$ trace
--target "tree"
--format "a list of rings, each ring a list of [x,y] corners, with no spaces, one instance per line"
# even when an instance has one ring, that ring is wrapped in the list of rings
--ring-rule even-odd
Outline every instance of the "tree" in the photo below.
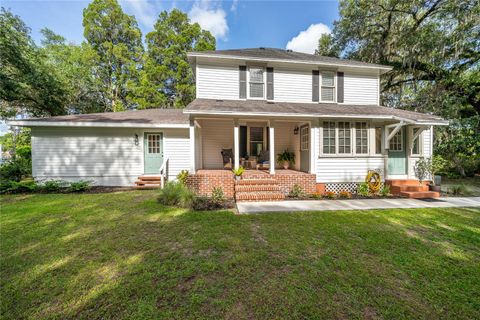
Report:
[[[65,38],[53,32],[52,30],[46,28],[41,30],[43,36],[41,49],[46,58],[46,62],[51,66],[55,73],[55,77],[61,82],[63,87],[67,93],[68,101],[68,109],[69,113],[84,113],[101,112],[107,108],[102,98],[100,82],[96,75],[97,63],[99,59],[97,54],[88,43],[82,43],[81,45],[67,44]]]
[[[187,15],[179,10],[175,9],[169,13],[165,11],[160,14],[153,31],[147,34],[146,38],[147,46],[147,51],[143,68],[141,72],[139,84],[130,98],[141,108],[176,107],[184,107],[195,98],[195,85],[192,72],[187,59],[187,52],[194,51],[215,50],[215,39],[208,31],[202,30],[198,23],[191,23]]]
[[[141,32],[137,25],[135,18],[124,13],[116,0],[93,0],[83,12],[83,17],[84,35],[88,42],[98,55],[98,67],[95,71],[97,76],[100,80],[102,91],[103,105],[107,106],[105,111],[119,111],[123,110],[129,106],[126,98],[129,92],[128,83],[133,81],[138,75],[138,71],[141,60],[143,49],[141,37]]]
[[[331,34],[322,34],[321,38],[319,39],[318,48],[315,52],[315,54],[324,56],[335,57],[339,57],[340,53],[338,47],[335,47],[333,43],[333,38]]]
[[[12,117],[20,113],[28,113],[34,116],[49,116],[66,114],[66,93],[62,85],[53,75],[53,70],[45,62],[45,58],[33,41],[30,36],[30,31],[21,19],[2,7],[0,14],[0,118]]]

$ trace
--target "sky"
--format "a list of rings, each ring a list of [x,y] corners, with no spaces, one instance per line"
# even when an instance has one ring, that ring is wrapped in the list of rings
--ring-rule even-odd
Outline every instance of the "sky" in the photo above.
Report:
[[[217,49],[229,49],[263,47],[269,47],[289,49],[313,54],[321,34],[331,32],[334,20],[338,19],[338,2],[322,0],[302,1],[270,1],[232,0],[228,1],[184,0],[164,1],[142,0],[118,0],[126,14],[135,16],[143,35],[153,30],[154,23],[160,12],[167,11],[177,8],[187,13],[192,21],[199,23],[203,29],[209,30],[215,37],[217,41]],[[90,1],[75,0],[0,0],[0,6],[9,9],[23,20],[31,30],[31,37],[40,45],[41,35],[40,30],[46,27],[63,36],[70,42],[79,44],[83,41],[82,10],[87,7]],[[5,132],[6,127],[0,124],[0,135]]]

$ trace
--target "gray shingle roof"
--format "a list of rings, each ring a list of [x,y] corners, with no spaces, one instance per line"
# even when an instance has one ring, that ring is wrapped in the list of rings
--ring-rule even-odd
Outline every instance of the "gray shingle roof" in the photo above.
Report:
[[[253,100],[249,101],[241,100],[224,100],[202,99],[197,99],[188,105],[184,112],[189,113],[202,113],[207,114],[212,113],[256,115],[301,116],[309,117],[316,116],[364,118],[403,119],[420,123],[424,122],[445,123],[445,120],[439,117],[422,113],[390,108],[374,105],[354,105],[330,103],[307,103],[271,102]]]
[[[110,112],[85,114],[58,116],[45,118],[37,118],[23,119],[20,121],[33,122],[39,121],[44,122],[71,122],[112,123],[128,123],[151,124],[189,124],[189,116],[183,113],[183,109],[146,109],[144,110],[139,110],[119,112]]]
[[[386,68],[391,69],[391,67],[384,65],[344,59],[316,55],[274,48],[248,48],[244,49],[215,50],[196,52],[189,52],[189,56],[209,56],[213,55],[222,57],[242,57],[248,60],[248,58],[252,58],[268,60],[285,60],[309,63],[322,63],[349,66],[360,66]]]

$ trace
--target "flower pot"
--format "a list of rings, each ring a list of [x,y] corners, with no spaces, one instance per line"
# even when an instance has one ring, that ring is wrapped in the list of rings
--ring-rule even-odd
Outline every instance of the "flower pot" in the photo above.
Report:
[[[441,190],[441,186],[437,185],[429,185],[430,192],[431,191],[440,192]]]
[[[283,167],[285,170],[289,169],[289,165],[290,165],[289,161],[284,161],[283,163]]]
[[[235,175],[234,178],[235,176],[235,180],[239,181],[241,178],[241,176]]]

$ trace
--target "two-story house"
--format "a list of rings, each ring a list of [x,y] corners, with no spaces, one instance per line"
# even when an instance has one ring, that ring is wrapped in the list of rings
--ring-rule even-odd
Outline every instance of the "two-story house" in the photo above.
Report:
[[[380,104],[380,77],[392,69],[387,66],[268,48],[248,49],[193,52],[187,54],[196,80],[196,99],[183,110],[156,109],[110,113],[65,116],[14,121],[9,124],[32,127],[33,176],[37,179],[91,180],[97,184],[109,186],[150,185],[162,177],[172,180],[182,170],[190,170],[189,184],[201,194],[209,194],[214,187],[221,187],[228,196],[237,195],[238,200],[281,199],[296,184],[309,193],[328,191],[355,191],[358,184],[364,180],[369,170],[380,172],[383,178],[398,181],[415,179],[413,168],[418,158],[432,156],[433,126],[449,124],[437,116],[383,107]],[[287,150],[294,153],[296,159],[288,170],[276,161],[277,155]],[[243,182],[236,185],[230,168],[247,167]]]

